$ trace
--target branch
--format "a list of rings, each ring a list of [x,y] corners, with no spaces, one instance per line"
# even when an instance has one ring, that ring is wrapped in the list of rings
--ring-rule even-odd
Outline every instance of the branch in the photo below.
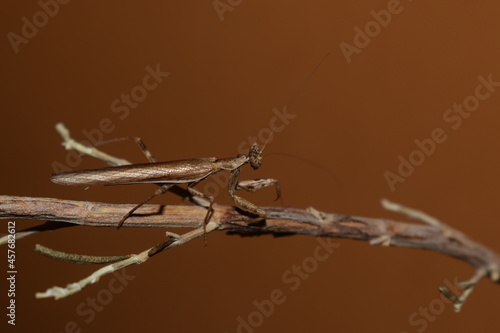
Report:
[[[247,236],[267,234],[280,235],[294,235],[298,234],[325,237],[344,238],[367,241],[373,244],[388,246],[427,249],[459,259],[476,268],[476,275],[469,280],[461,283],[464,293],[458,297],[443,287],[439,290],[456,304],[454,308],[458,311],[474,286],[485,276],[497,283],[500,279],[500,256],[489,248],[472,240],[461,232],[421,212],[396,204],[384,200],[383,205],[390,210],[404,213],[410,216],[427,222],[427,224],[416,224],[377,218],[370,218],[323,212],[313,208],[303,209],[279,207],[263,207],[267,217],[262,223],[250,223],[255,219],[230,206],[214,205],[214,212],[206,232],[217,230]],[[42,219],[86,226],[107,227],[116,227],[117,221],[135,205],[63,200],[47,198],[0,196],[0,218]],[[176,240],[161,250],[180,245],[203,235],[203,223],[207,209],[198,206],[184,205],[180,206],[170,205],[166,206],[149,204],[142,207],[124,223],[123,227],[197,228],[187,236],[177,236]],[[69,287],[70,294],[79,290],[91,281],[95,282],[98,277],[131,264],[145,262],[149,249],[138,255],[131,255],[117,264],[108,265],[106,269],[102,269],[90,277],[79,282],[77,286]],[[54,290],[42,296],[62,297],[54,295]],[[170,233],[167,238],[173,238]]]
[[[182,235],[166,232],[166,240],[138,254],[109,257],[91,256],[61,252],[37,245],[35,251],[52,258],[75,263],[109,264],[76,283],[69,284],[65,288],[53,287],[42,293],[37,293],[36,298],[53,297],[57,299],[68,296],[97,281],[103,276],[132,264],[140,264],[157,254],[172,247],[181,245],[216,230],[248,236],[265,234],[282,235],[300,234],[325,237],[346,238],[368,241],[374,245],[421,248],[430,250],[460,259],[475,267],[476,273],[468,280],[459,282],[463,292],[459,295],[455,295],[445,287],[439,287],[440,292],[454,303],[455,311],[459,311],[477,283],[486,276],[495,282],[500,283],[500,256],[486,247],[469,239],[466,235],[423,212],[384,200],[381,204],[388,210],[404,214],[425,223],[427,225],[322,212],[311,207],[306,210],[278,207],[261,207],[266,213],[266,220],[254,224],[255,219],[230,206],[215,205],[209,223],[203,225],[209,204],[207,200],[194,197],[184,188],[174,185],[169,191],[187,199],[199,206],[174,206],[144,205],[125,221],[123,227],[149,227],[196,228]],[[43,225],[17,232],[16,240],[39,232],[77,225],[113,227],[136,205],[124,205],[54,199],[7,196],[0,196],[0,218],[44,219],[50,221]],[[68,150],[72,149],[83,155],[88,155],[112,165],[122,165],[131,164],[126,160],[114,157],[95,148],[84,145],[71,138],[69,130],[60,122],[56,127],[63,139],[63,146]],[[133,138],[145,153],[149,160],[153,159],[140,139]],[[8,236],[0,238],[0,245],[7,243]]]

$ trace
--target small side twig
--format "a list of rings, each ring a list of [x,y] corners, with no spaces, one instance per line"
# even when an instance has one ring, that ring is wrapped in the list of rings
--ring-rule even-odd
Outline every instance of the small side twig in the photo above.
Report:
[[[46,223],[29,228],[21,231],[17,231],[15,234],[16,240],[19,240],[26,237],[39,233],[39,232],[55,230],[62,228],[70,227],[74,227],[76,224],[72,224],[63,222],[51,221],[47,221]],[[4,236],[0,237],[0,246],[6,244],[7,244],[9,238],[8,234]]]
[[[494,275],[498,275],[498,267],[491,269],[491,263],[486,263],[482,266],[478,266],[477,265],[475,275],[468,280],[459,282],[458,284],[463,290],[462,295],[456,295],[450,290],[444,286],[439,287],[438,290],[453,303],[455,312],[460,312],[461,308],[472,292],[477,283],[490,272]],[[421,211],[410,208],[397,203],[392,202],[386,199],[382,199],[382,204],[385,209],[407,215],[409,217],[422,221],[432,226],[439,228],[445,237],[455,239],[461,235],[459,234],[442,222],[435,218]],[[493,280],[498,282],[498,276],[494,276]]]
[[[163,251],[173,247],[182,245],[199,237],[205,235],[205,226],[200,228],[190,231],[177,238],[168,235],[166,240],[136,255],[133,254],[120,257],[103,257],[85,256],[74,254],[70,254],[53,250],[37,245],[37,250],[45,255],[50,254],[53,258],[67,261],[74,259],[80,263],[97,263],[101,260],[111,260],[113,263],[103,267],[81,280],[77,282],[69,284],[65,287],[61,287],[55,286],[43,292],[36,293],[35,298],[48,298],[52,297],[57,300],[71,295],[81,290],[85,287],[98,281],[101,277],[134,264],[142,264],[155,255]],[[214,222],[209,222],[206,227],[206,233],[212,232],[218,228],[218,224]]]
[[[75,150],[85,155],[91,156],[95,158],[99,159],[111,165],[127,165],[131,163],[124,159],[118,158],[105,153],[101,151],[94,147],[90,147],[83,144],[79,142],[74,140],[71,136],[69,131],[62,122],[56,124],[56,130],[61,136],[63,140],[62,144],[66,150]]]
[[[35,252],[39,253],[53,259],[59,260],[71,263],[86,264],[106,264],[113,263],[130,258],[133,255],[119,256],[92,256],[88,255],[72,254],[54,250],[36,243]]]
[[[387,210],[395,212],[400,213],[414,219],[419,220],[432,226],[442,228],[446,225],[437,219],[421,211],[392,202],[386,199],[382,199],[381,202],[382,206]]]

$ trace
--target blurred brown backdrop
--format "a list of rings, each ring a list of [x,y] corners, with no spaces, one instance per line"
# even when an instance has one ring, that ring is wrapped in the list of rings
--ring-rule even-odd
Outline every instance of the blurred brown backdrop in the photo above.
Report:
[[[1,2],[2,59],[1,108],[2,194],[131,203],[138,202],[155,189],[150,185],[84,189],[58,186],[49,182],[53,162],[65,163],[66,153],[53,126],[62,120],[79,140],[108,118],[112,128],[102,136],[106,139],[131,135],[142,137],[160,160],[207,156],[227,157],[236,154],[239,144],[260,133],[299,90],[304,88],[287,109],[294,116],[268,147],[268,152],[290,153],[325,167],[328,172],[296,159],[275,155],[267,156],[260,171],[245,168],[241,178],[277,177],[281,181],[285,205],[367,216],[400,218],[381,209],[379,202],[382,196],[424,210],[460,229],[499,252],[497,211],[500,183],[497,173],[500,166],[498,138],[500,91],[493,91],[476,106],[474,111],[454,130],[457,120],[444,121],[447,110],[475,93],[479,75],[500,82],[499,5],[493,2],[367,1],[356,3],[349,1],[219,1],[217,12],[212,1],[162,3],[125,1],[112,3],[71,1],[65,4],[45,1]],[[361,242],[339,240],[340,247],[292,292],[282,275],[312,255],[318,241],[310,237],[252,238],[211,234],[206,248],[201,240],[167,252],[142,265],[125,270],[134,279],[97,310],[90,310],[89,299],[106,296],[111,276],[69,298],[57,301],[33,299],[35,292],[78,280],[96,268],[56,262],[32,252],[36,243],[65,251],[99,255],[114,255],[140,251],[163,238],[163,230],[111,230],[76,227],[19,240],[17,246],[17,326],[9,326],[3,313],[1,327],[20,332],[172,331],[238,332],[238,318],[257,320],[255,303],[268,299],[272,290],[281,289],[287,299],[257,327],[239,332],[334,332],[461,332],[499,330],[500,288],[484,280],[458,315],[447,305],[443,308],[437,288],[446,280],[469,278],[473,270],[459,261],[423,250],[372,247]],[[406,158],[417,148],[414,141],[428,139],[435,128],[442,128],[448,138],[392,192],[384,176],[385,171],[397,172],[399,154]],[[138,162],[145,159],[133,144],[124,142],[105,146],[106,152]],[[154,88],[142,96],[147,67],[170,73]],[[259,205],[274,205],[272,190],[246,196]],[[140,102],[127,107],[120,96],[133,92]],[[102,166],[99,161],[85,159],[76,169]],[[418,312],[431,306],[440,314],[425,317]],[[325,55],[330,54],[309,81],[305,79]],[[17,220],[17,230],[42,222]],[[177,204],[180,200],[171,194],[156,201]],[[217,202],[231,203],[223,188]],[[6,250],[2,250],[2,269],[6,271]],[[369,43],[356,27],[371,34]],[[340,45],[354,52],[346,57]]]

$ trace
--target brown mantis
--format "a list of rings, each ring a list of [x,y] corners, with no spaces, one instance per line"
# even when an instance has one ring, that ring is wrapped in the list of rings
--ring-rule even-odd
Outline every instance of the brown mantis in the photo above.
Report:
[[[204,198],[210,202],[204,222],[205,227],[213,211],[214,198],[194,188],[199,182],[214,174],[225,170],[230,172],[228,184],[229,194],[237,206],[243,210],[258,217],[250,221],[260,221],[265,219],[266,215],[265,211],[242,197],[236,195],[235,191],[241,189],[252,192],[274,185],[276,189],[277,199],[281,197],[279,184],[277,180],[272,178],[238,181],[241,166],[249,163],[253,169],[258,169],[262,162],[262,152],[266,146],[267,140],[262,149],[256,142],[250,148],[248,154],[220,159],[214,157],[206,158],[200,158],[163,162],[158,162],[146,148],[141,139],[134,138],[141,148],[150,162],[145,164],[137,164],[59,173],[54,175],[50,178],[54,183],[77,186],[114,185],[119,185],[143,183],[154,183],[160,185],[159,189],[144,201],[138,204],[119,221],[118,228],[122,226],[126,219],[135,211],[153,198],[166,192],[174,186],[181,184],[188,184],[187,190],[193,197]],[[305,84],[328,56],[328,52],[305,80],[303,85],[293,97],[289,104],[294,100],[303,89]]]
[[[136,164],[58,173],[51,176],[51,180],[55,183],[64,185],[79,186],[112,185],[121,185],[145,183],[154,183],[160,185],[160,188],[144,201],[138,204],[120,220],[117,227],[120,228],[128,217],[135,211],[153,198],[166,192],[173,186],[179,184],[188,184],[187,190],[192,196],[207,199],[210,203],[204,223],[207,224],[213,211],[214,198],[194,188],[199,182],[214,174],[225,170],[230,171],[228,186],[229,194],[237,206],[247,212],[257,216],[256,220],[265,220],[265,211],[243,198],[235,194],[236,190],[241,189],[253,192],[272,185],[276,186],[277,198],[280,198],[280,186],[276,179],[269,178],[243,181],[238,182],[241,167],[246,164],[250,164],[253,169],[257,169],[261,166],[263,149],[255,142],[250,148],[248,154],[239,155],[232,157],[218,159],[214,157],[204,158],[197,158],[182,160],[162,162],[156,162],[156,160],[146,148],[141,139],[134,138],[144,152],[150,163]]]

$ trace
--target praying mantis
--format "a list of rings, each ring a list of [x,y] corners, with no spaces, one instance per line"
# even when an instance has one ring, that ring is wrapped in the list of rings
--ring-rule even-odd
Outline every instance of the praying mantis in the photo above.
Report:
[[[204,158],[195,158],[173,161],[157,162],[148,150],[140,138],[134,138],[144,152],[150,163],[135,164],[102,168],[63,172],[52,175],[51,181],[58,184],[72,186],[123,185],[147,183],[153,183],[161,186],[153,194],[130,210],[118,223],[117,228],[120,228],[135,211],[155,197],[165,193],[173,186],[179,184],[187,184],[187,190],[192,196],[207,199],[210,203],[204,223],[207,224],[213,211],[214,197],[206,194],[194,188],[198,183],[214,174],[225,170],[230,172],[228,183],[229,195],[238,207],[244,211],[256,216],[255,220],[264,220],[266,215],[264,210],[247,200],[235,194],[236,190],[241,189],[252,192],[275,185],[278,200],[281,196],[280,186],[277,180],[272,178],[238,181],[241,167],[248,163],[254,169],[260,168],[262,161],[262,150],[257,143],[252,144],[248,153],[231,157],[219,159],[214,157]]]

